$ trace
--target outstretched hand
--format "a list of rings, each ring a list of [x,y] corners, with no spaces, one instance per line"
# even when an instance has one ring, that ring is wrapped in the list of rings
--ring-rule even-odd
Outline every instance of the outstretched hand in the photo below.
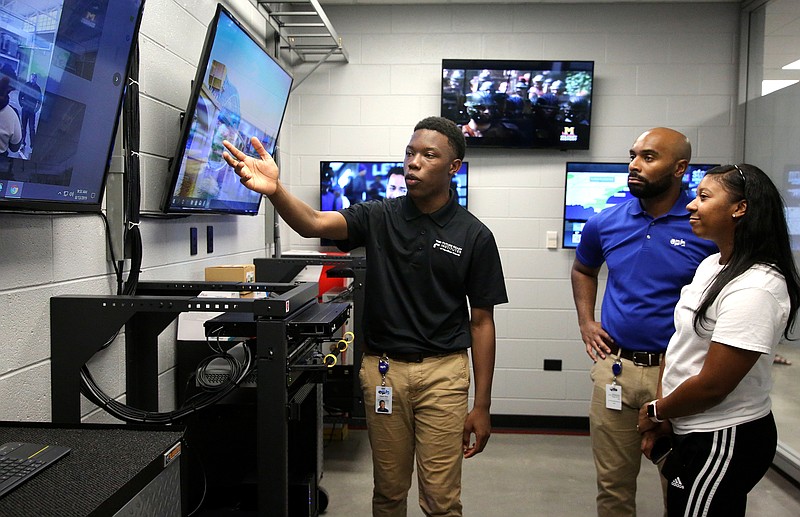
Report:
[[[256,137],[251,137],[251,143],[260,158],[256,159],[247,155],[225,139],[223,144],[227,150],[222,155],[224,160],[233,168],[235,173],[240,177],[240,182],[249,189],[268,196],[276,191],[278,184],[279,171],[276,163]]]

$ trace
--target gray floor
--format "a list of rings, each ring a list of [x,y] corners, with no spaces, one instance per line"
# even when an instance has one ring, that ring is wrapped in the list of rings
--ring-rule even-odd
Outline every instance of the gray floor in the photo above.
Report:
[[[590,516],[594,514],[594,473],[589,438],[585,436],[499,433],[495,432],[485,452],[464,462],[462,501],[466,516]],[[328,441],[324,450],[324,471],[322,485],[329,494],[327,517],[369,517],[372,484],[370,453],[366,431],[351,429],[345,441]],[[792,517],[800,516],[800,490],[774,471],[770,471],[751,493],[748,499],[747,516]],[[657,471],[653,465],[643,462],[637,497],[638,517],[661,517],[661,490]],[[418,505],[416,488],[412,487],[409,499],[409,516],[416,517],[423,515]]]

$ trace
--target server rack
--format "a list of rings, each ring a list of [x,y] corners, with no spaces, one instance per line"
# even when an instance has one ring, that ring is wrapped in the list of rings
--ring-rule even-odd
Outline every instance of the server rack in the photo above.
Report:
[[[272,515],[289,515],[290,460],[304,462],[314,482],[318,483],[321,472],[319,442],[312,440],[304,457],[290,458],[289,449],[290,422],[300,421],[303,429],[319,429],[323,424],[304,408],[306,404],[316,403],[325,369],[290,364],[291,347],[298,339],[288,330],[291,322],[317,301],[317,283],[257,283],[247,284],[227,282],[140,282],[135,296],[64,295],[51,298],[51,398],[53,423],[80,424],[80,370],[86,362],[124,327],[126,356],[126,399],[129,406],[149,411],[158,411],[158,336],[181,312],[210,311],[252,316],[249,320],[255,333],[257,374],[256,398],[257,502],[259,509],[268,509]],[[198,298],[201,291],[230,291],[265,291],[273,294],[266,298]],[[308,505],[318,505],[316,499]]]

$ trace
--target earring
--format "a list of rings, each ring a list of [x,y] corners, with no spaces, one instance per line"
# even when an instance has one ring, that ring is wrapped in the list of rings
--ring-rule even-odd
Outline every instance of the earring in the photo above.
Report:
[[[732,214],[732,218],[736,218],[736,214]]]

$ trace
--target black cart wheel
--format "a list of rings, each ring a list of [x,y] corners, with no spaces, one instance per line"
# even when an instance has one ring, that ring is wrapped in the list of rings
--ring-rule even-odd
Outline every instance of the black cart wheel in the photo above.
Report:
[[[318,487],[318,507],[319,513],[325,513],[329,502],[329,496],[327,491],[322,487]]]

